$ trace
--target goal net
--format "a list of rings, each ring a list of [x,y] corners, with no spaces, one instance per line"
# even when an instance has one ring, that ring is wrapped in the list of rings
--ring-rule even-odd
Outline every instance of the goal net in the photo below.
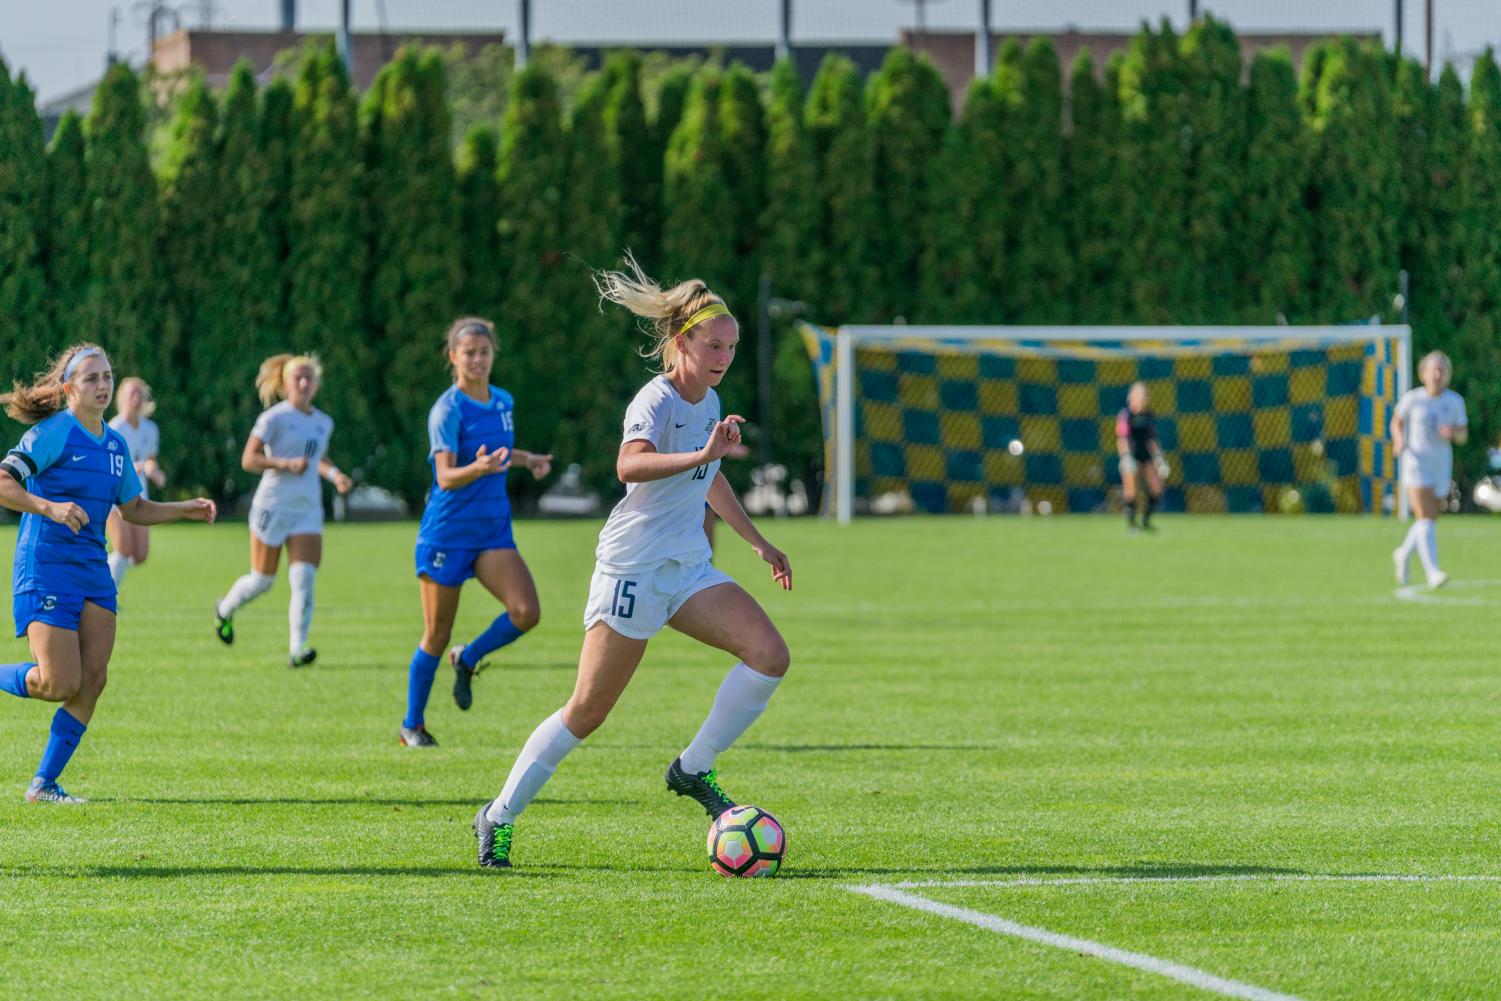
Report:
[[[1170,466],[1163,508],[1191,512],[1380,512],[1400,503],[1387,429],[1397,396],[1409,386],[1410,332],[1407,326],[1235,327],[953,327],[849,326],[832,329],[803,324],[802,331],[819,383],[825,442],[824,512],[846,522],[857,513],[1001,511],[1092,512],[1120,509],[1116,421],[1132,382],[1143,381],[1149,389],[1158,438]]]

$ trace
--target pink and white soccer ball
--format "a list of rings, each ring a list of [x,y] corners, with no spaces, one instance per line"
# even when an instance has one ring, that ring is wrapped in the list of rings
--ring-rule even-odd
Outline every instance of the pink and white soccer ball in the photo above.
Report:
[[[755,806],[743,805],[726,810],[711,824],[708,834],[708,853],[712,869],[727,877],[770,877],[777,873],[784,857],[787,839],[782,826],[770,813]]]

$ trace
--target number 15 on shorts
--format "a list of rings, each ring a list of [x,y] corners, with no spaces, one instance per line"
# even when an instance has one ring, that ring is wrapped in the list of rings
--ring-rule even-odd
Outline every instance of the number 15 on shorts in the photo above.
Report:
[[[611,615],[621,618],[632,618],[636,599],[633,592],[637,582],[632,580],[617,580],[614,591],[614,596]]]

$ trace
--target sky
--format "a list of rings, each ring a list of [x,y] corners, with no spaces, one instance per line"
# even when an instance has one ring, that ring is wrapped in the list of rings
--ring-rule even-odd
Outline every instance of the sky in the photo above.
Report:
[[[13,70],[23,70],[44,101],[94,81],[101,73],[109,47],[111,12],[117,12],[117,49],[138,64],[146,49],[145,0],[0,0],[0,53]],[[569,43],[723,42],[768,41],[775,36],[781,0],[532,0],[533,39]],[[892,42],[902,29],[916,27],[920,9],[930,30],[974,30],[982,0],[793,0],[793,40]],[[1200,8],[1219,15],[1241,30],[1379,30],[1392,42],[1396,0],[1198,0]],[[1189,0],[990,0],[993,29],[1083,28],[1129,30],[1145,18],[1169,15],[1181,29]],[[519,0],[352,0],[356,28],[500,29],[514,35]],[[1405,49],[1418,55],[1422,47],[1422,5],[1430,1],[1435,9],[1435,51],[1437,58],[1467,61],[1487,44],[1501,48],[1501,0],[1402,0],[1406,8]],[[206,8],[215,27],[249,29],[276,27],[280,14],[280,0],[170,0],[185,26],[200,26]],[[339,0],[298,0],[299,28],[329,28],[337,24]]]

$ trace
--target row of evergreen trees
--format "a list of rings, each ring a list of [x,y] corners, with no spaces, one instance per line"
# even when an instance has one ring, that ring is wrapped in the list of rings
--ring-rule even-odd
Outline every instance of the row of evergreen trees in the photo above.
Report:
[[[1331,323],[1391,312],[1399,268],[1409,270],[1419,346],[1450,350],[1482,442],[1498,428],[1501,301],[1501,72],[1489,53],[1477,61],[1467,93],[1451,67],[1432,85],[1419,65],[1340,39],[1309,51],[1300,80],[1285,52],[1262,52],[1246,68],[1233,31],[1208,18],[1183,35],[1146,28],[1101,68],[1085,53],[1066,76],[1047,40],[1003,46],[993,76],[972,83],[958,117],[935,67],[901,48],[867,81],[847,58],[829,56],[806,94],[790,62],[761,80],[739,64],[669,72],[649,114],[637,55],[617,53],[563,105],[557,79],[535,63],[511,78],[499,130],[476,126],[453,151],[443,58],[435,51],[404,49],[360,97],[330,47],[300,59],[297,78],[260,86],[242,65],[220,95],[194,80],[180,97],[153,169],[140,80],[123,65],[110,69],[87,120],[65,117],[47,150],[27,83],[0,71],[0,349],[9,376],[31,374],[57,346],[88,336],[109,347],[119,373],[142,373],[159,392],[166,463],[179,483],[231,497],[245,485],[237,454],[257,407],[251,385],[259,360],[279,350],[317,350],[328,370],[320,404],[338,420],[338,461],[414,500],[426,486],[424,413],[448,381],[440,335],[459,313],[490,315],[501,327],[497,381],[516,393],[521,447],[552,450],[607,485],[624,402],[644,377],[630,318],[598,309],[588,268],[612,264],[628,246],[654,275],[706,278],[743,318],[746,353],[720,392],[733,411],[752,408],[754,313],[760,273],[819,322],[1068,323]],[[820,460],[818,413],[806,360],[791,329],[778,332],[772,452],[800,473]]]

